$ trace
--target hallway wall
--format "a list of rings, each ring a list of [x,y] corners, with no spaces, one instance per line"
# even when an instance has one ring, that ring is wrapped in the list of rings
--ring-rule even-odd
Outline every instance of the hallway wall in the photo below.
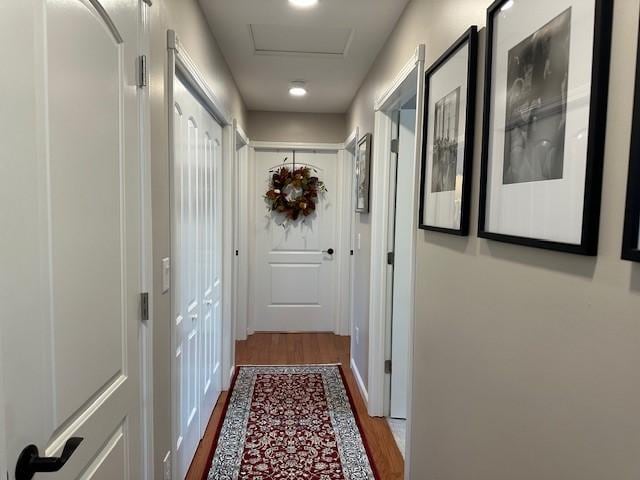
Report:
[[[174,30],[220,100],[225,104],[226,108],[242,127],[246,126],[246,115],[245,106],[224,58],[208,26],[197,0],[154,0],[151,11],[150,80],[153,232],[153,254],[154,286],[153,293],[154,363],[154,453],[156,478],[162,478],[162,461],[171,447],[170,370],[171,363],[170,324],[170,294],[161,294],[161,259],[170,255],[170,223],[167,100],[165,89],[167,65],[167,29]]]
[[[411,438],[410,467],[412,479],[536,480],[540,479],[585,480],[629,480],[640,475],[640,416],[637,409],[640,404],[640,265],[620,260],[630,136],[636,46],[640,0],[615,1],[611,73],[599,257],[588,258],[477,239],[480,138],[476,138],[470,238],[460,238],[431,232],[418,234],[417,269],[417,314],[414,341],[414,415]],[[413,0],[408,6],[348,111],[348,130],[360,125],[361,132],[373,131],[373,103],[412,54],[418,43],[427,43],[427,67],[473,23],[484,26],[489,0]],[[481,33],[479,93],[483,87],[484,29]],[[476,131],[481,132],[482,99],[479,95]],[[361,225],[362,232],[368,232],[368,225]]]
[[[319,143],[341,143],[345,140],[346,120],[345,114],[296,113],[288,112],[249,111],[247,115],[248,136],[253,141],[288,142]]]

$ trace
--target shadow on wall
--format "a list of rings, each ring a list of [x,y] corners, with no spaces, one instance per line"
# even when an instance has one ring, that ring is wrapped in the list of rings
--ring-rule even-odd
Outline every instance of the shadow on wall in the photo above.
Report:
[[[596,270],[596,257],[589,257],[577,255],[568,255],[564,253],[541,249],[525,248],[521,246],[487,240],[476,237],[461,237],[435,232],[423,232],[423,238],[424,242],[438,247],[445,248],[457,253],[473,255],[477,252],[480,256],[485,256],[533,267],[560,272],[584,278],[593,278]],[[632,272],[631,289],[640,292],[640,265],[634,265]]]
[[[423,239],[424,242],[443,248],[451,250],[454,252],[463,254],[467,252],[472,253],[472,237],[456,236],[438,232],[430,231],[422,231]]]
[[[630,290],[633,292],[640,293],[640,264],[637,263],[632,265],[631,271]]]
[[[485,240],[481,240],[480,249],[480,254],[490,256],[494,258],[508,261],[525,265],[564,273],[580,277],[589,278],[593,278],[595,273],[597,258],[577,255],[568,255],[564,253],[547,250],[531,248],[523,248],[522,246],[496,242]]]

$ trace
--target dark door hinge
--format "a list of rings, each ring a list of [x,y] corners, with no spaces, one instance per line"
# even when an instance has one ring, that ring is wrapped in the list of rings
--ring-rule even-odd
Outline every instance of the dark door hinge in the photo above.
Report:
[[[388,252],[387,255],[387,264],[390,265],[394,265],[394,261],[395,257],[394,252]]]
[[[141,292],[140,310],[141,316],[141,320],[145,321],[149,320],[149,294],[146,292],[142,293]]]
[[[148,72],[147,59],[146,55],[140,55],[138,58],[138,79],[137,86],[140,88],[146,87],[148,84]]]
[[[391,374],[392,372],[392,361],[390,360],[385,360],[384,368],[385,372],[385,374]]]
[[[399,153],[399,140],[397,139],[392,139],[391,141],[390,148],[392,153],[397,154]]]
[[[235,250],[235,256],[239,256],[239,250]]]
[[[353,256],[354,254],[354,250],[350,250],[350,255]]]

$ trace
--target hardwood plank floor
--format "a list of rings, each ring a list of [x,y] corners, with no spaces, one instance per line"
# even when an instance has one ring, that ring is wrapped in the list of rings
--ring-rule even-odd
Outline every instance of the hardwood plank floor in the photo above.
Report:
[[[388,425],[385,419],[369,417],[350,367],[349,337],[341,337],[328,333],[313,334],[309,333],[295,334],[262,334],[252,335],[248,340],[236,343],[236,364],[275,365],[341,363],[345,372],[348,387],[354,399],[355,406],[361,421],[366,439],[370,447],[372,456],[382,480],[403,480],[404,462]],[[222,409],[228,393],[224,392],[219,399],[203,439],[200,444],[185,480],[201,480],[208,469],[209,454],[212,448],[216,431],[221,421]]]

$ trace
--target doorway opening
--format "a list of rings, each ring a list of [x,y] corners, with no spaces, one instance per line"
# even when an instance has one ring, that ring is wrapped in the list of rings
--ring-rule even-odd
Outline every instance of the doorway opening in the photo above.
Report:
[[[371,205],[371,293],[369,308],[370,315],[369,368],[369,412],[371,416],[406,419],[404,423],[391,421],[390,425],[398,431],[398,446],[405,445],[405,466],[410,465],[411,443],[413,338],[415,301],[415,257],[417,238],[418,185],[422,137],[424,86],[424,45],[419,45],[412,57],[377,101],[375,107],[375,146],[371,181],[373,194]],[[409,469],[405,467],[405,478],[412,478]]]
[[[410,251],[411,245],[412,226],[410,217],[413,210],[413,201],[411,189],[406,187],[413,182],[414,175],[413,162],[415,147],[416,109],[416,96],[414,96],[392,113],[393,123],[391,145],[390,181],[389,190],[390,197],[389,210],[388,243],[389,247],[388,260],[390,297],[389,312],[386,331],[385,380],[385,414],[400,450],[404,455],[406,431],[409,358],[411,311],[411,264],[413,260],[410,256],[402,253]]]

